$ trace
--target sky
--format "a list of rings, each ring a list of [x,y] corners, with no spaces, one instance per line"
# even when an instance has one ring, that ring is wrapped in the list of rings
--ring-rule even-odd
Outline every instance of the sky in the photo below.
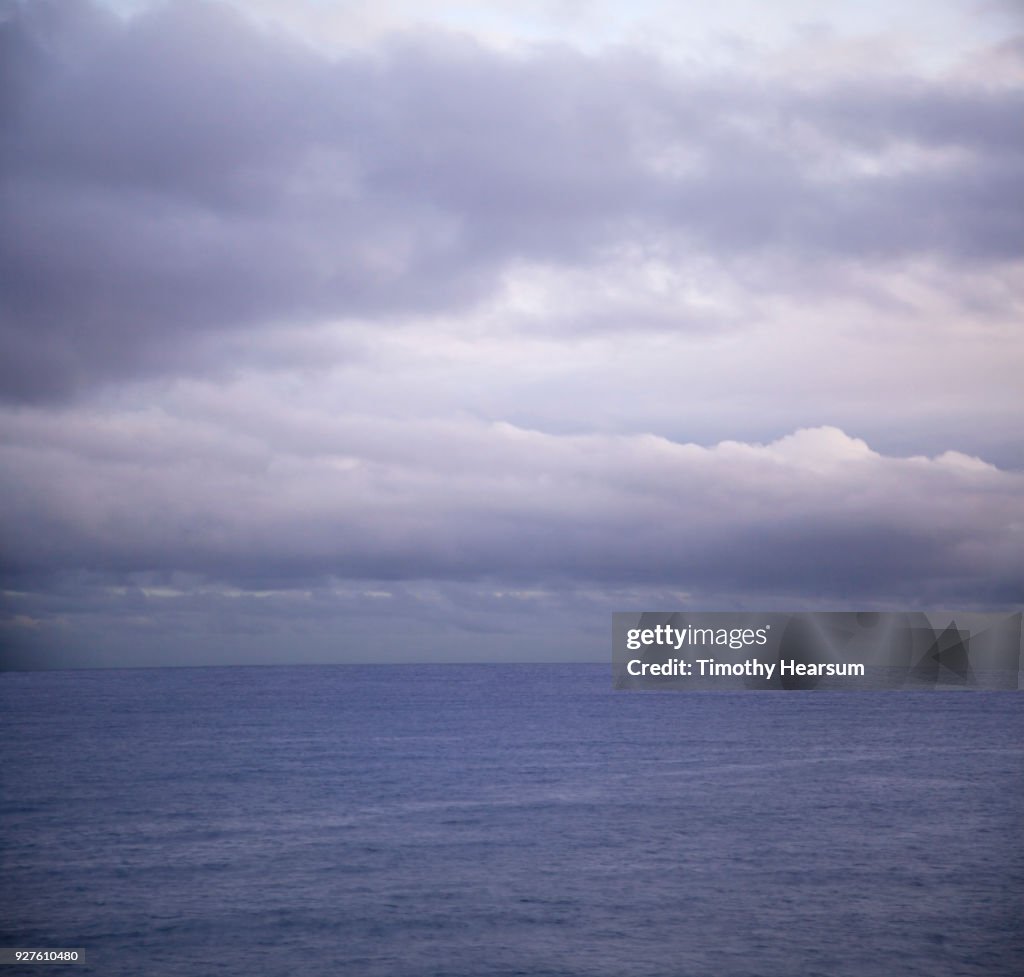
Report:
[[[551,0],[485,2],[4,0],[0,23],[0,668],[351,662],[609,660],[611,612],[628,610],[1019,609],[1024,589],[1024,7],[999,0],[885,3],[725,0],[712,5]]]

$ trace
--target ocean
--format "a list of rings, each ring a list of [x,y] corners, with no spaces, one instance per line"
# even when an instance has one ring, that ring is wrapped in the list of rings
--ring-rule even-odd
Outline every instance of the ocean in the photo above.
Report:
[[[0,968],[0,974],[165,975],[456,977],[888,977],[1024,974],[1024,696],[1002,692],[734,693],[612,692],[608,665],[409,665],[68,671],[0,674],[0,846],[0,947],[82,948],[84,964]]]

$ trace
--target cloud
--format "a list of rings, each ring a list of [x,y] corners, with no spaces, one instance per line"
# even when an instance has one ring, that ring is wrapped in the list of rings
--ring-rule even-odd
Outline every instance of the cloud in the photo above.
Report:
[[[1020,393],[1024,234],[1014,204],[1022,195],[1024,76],[1020,42],[989,26],[908,59],[894,22],[868,33],[870,13],[795,32],[785,19],[763,18],[775,46],[718,37],[706,58],[669,56],[670,42],[637,42],[659,10],[612,23],[590,8],[587,39],[576,44],[547,13],[515,35],[518,6],[471,34],[454,4],[432,26],[410,26],[403,2],[381,11],[172,0],[120,17],[103,4],[33,1],[0,11],[0,589],[0,639],[22,663],[218,661],[603,656],[608,610],[659,607],[1013,606],[1022,596]],[[281,26],[354,24],[353,41],[311,43]],[[711,24],[680,26],[692,43]]]
[[[323,587],[326,581],[501,581],[504,588],[650,585],[719,594],[787,593],[869,601],[900,596],[909,601],[1010,599],[1023,585],[1021,475],[951,451],[937,457],[886,457],[834,427],[802,430],[766,445],[727,441],[708,448],[653,436],[549,435],[508,424],[348,417],[312,426],[283,419],[263,436],[189,426],[165,417],[58,417],[26,415],[2,451],[5,508],[0,527],[7,581],[95,571],[116,582],[178,574],[250,591]]]
[[[365,415],[337,417],[281,408],[217,417],[208,405],[191,418],[161,411],[22,411],[8,425],[0,455],[1,642],[3,667],[306,661],[591,660],[604,656],[608,612],[625,608],[824,609],[878,607],[1009,608],[1024,594],[1024,476],[952,450],[935,457],[885,455],[834,427],[802,429],[769,443],[727,441],[708,447],[649,435],[558,435],[461,418],[408,420]]]
[[[204,374],[224,368],[233,337],[265,336],[326,321],[368,320],[386,330],[407,315],[464,314],[494,297],[511,271],[523,265],[569,271],[615,261],[625,248],[647,248],[673,263],[701,256],[725,274],[773,279],[794,293],[803,286],[787,268],[812,259],[820,269],[852,263],[883,267],[924,258],[1001,270],[1020,258],[1024,235],[1009,203],[1021,196],[1023,92],[1015,86],[874,75],[863,81],[684,72],[629,48],[586,56],[561,45],[502,52],[456,34],[414,31],[332,59],[218,4],[175,2],[120,20],[86,4],[17,6],[0,25],[5,64],[0,145],[0,290],[0,397],[15,403],[60,402],[111,383],[166,374]]]

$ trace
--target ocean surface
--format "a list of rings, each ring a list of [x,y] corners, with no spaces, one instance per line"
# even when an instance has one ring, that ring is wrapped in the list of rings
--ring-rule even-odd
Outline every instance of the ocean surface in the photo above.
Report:
[[[116,670],[0,674],[0,947],[83,948],[85,965],[0,968],[0,974],[152,975],[530,977],[924,977],[1024,975],[1024,698],[1018,693],[932,692],[612,693],[609,666],[434,665]]]

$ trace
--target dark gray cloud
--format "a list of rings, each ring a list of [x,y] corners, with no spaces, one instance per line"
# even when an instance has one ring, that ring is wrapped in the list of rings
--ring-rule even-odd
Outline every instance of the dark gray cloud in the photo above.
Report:
[[[252,24],[227,6],[176,1],[123,21],[86,4],[13,5],[0,26],[3,53],[0,149],[0,396],[16,403],[57,401],[113,380],[216,368],[231,345],[210,344],[209,336],[249,334],[327,319],[465,310],[492,294],[506,269],[522,261],[569,267],[595,260],[631,241],[708,252],[718,259],[764,261],[768,277],[775,258],[885,263],[920,256],[1003,264],[1024,250],[1024,231],[1010,202],[1024,196],[1021,89],[902,78],[812,85],[684,74],[630,51],[588,56],[557,46],[519,54],[499,53],[464,37],[431,33],[402,35],[372,51],[332,59]]]

